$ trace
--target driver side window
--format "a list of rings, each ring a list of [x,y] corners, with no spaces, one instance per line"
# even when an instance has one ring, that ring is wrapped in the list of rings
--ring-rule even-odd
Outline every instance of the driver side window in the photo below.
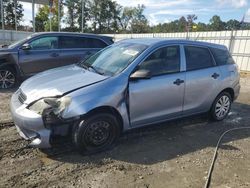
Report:
[[[34,50],[42,50],[53,49],[57,49],[58,47],[58,37],[42,37],[44,38],[40,38],[35,40],[30,43],[31,49]]]
[[[154,76],[160,75],[164,74],[175,73],[180,71],[180,50],[179,46],[167,46],[169,47],[164,47],[157,50],[147,57],[147,59],[140,65],[140,69],[142,69],[150,71],[151,75]]]

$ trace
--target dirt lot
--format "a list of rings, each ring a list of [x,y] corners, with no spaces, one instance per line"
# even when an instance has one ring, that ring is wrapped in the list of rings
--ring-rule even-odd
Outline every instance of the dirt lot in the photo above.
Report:
[[[19,137],[15,129],[12,125],[0,125],[0,187],[99,187],[103,188],[110,187],[143,187],[147,188],[156,187],[203,187],[213,154],[215,146],[219,137],[224,131],[234,127],[246,126],[250,126],[249,120],[250,104],[250,84],[250,79],[244,78],[242,81],[243,87],[239,98],[233,106],[232,111],[227,119],[222,122],[210,122],[206,116],[194,117],[166,123],[148,128],[139,129],[123,135],[114,149],[100,154],[89,156],[81,156],[67,145],[66,150],[63,145],[63,152],[58,148],[53,150],[41,151],[37,149],[33,149],[25,148],[27,143]],[[211,187],[250,187],[250,130],[239,131],[228,134],[224,139],[215,166],[212,178]],[[0,93],[0,116],[1,122],[11,120],[8,107],[11,92],[7,93]]]

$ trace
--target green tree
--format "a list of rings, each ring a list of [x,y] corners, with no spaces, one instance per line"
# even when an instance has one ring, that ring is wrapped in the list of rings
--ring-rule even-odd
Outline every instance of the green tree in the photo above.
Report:
[[[210,30],[215,31],[220,31],[225,30],[225,24],[226,26],[225,22],[221,21],[221,19],[218,15],[214,15],[210,20]]]
[[[131,29],[133,33],[145,33],[149,31],[149,26],[148,21],[144,14],[143,14],[145,7],[144,5],[138,5],[136,9],[135,7],[134,15],[131,23]]]
[[[179,32],[183,32],[186,31],[187,24],[188,24],[186,19],[183,15],[179,20],[178,25],[179,26],[178,29]]]
[[[35,17],[35,23],[36,31],[40,32],[45,31],[45,26],[48,21],[49,23],[49,8],[46,4],[45,6],[41,6],[38,10],[38,12]]]
[[[83,25],[83,32],[89,32],[90,30],[90,29],[87,24],[87,21],[91,20],[90,19],[90,9],[91,4],[90,0],[80,0],[79,2],[78,0],[77,7],[77,13],[78,17],[77,18],[77,22],[79,26],[80,30],[82,27],[82,23]],[[83,12],[83,20],[82,17],[82,10]],[[83,6],[83,11],[82,9]]]
[[[15,9],[15,1],[13,0],[3,0],[4,16],[4,20],[5,28],[8,29],[15,29],[15,10],[16,12],[16,19],[18,28],[20,25],[21,27],[21,22],[24,15],[23,12],[24,10],[22,4],[21,5],[18,1]],[[2,24],[1,22],[0,20],[0,24]]]
[[[38,12],[35,17],[35,23],[36,31],[40,32],[43,31],[50,31],[50,24],[51,22],[51,27],[52,31],[58,31],[58,0],[55,0],[52,8],[51,21],[50,18],[50,8],[48,5],[44,5],[39,8],[38,11]],[[60,6],[60,20],[61,22],[64,13],[63,10],[62,3]]]
[[[188,26],[187,27],[188,31],[192,31],[192,29],[195,19],[196,21],[198,17],[194,14],[189,14],[191,15],[187,15]]]
[[[122,31],[125,31],[129,29],[131,23],[135,13],[135,8],[133,7],[124,7],[121,15],[119,18],[119,23]]]
[[[64,5],[66,6],[68,10],[66,14],[66,23],[68,24],[69,28],[73,29],[71,30],[75,30],[77,29],[76,22],[79,16],[78,12],[77,11],[78,7],[78,3],[82,1],[76,0],[65,0]]]
[[[45,23],[45,31],[50,31],[50,21],[51,23],[51,30],[54,31],[58,31],[58,0],[54,0],[54,3],[52,8],[53,12],[52,11],[51,21],[49,18]],[[63,6],[61,5],[63,5],[61,2],[60,7],[60,20],[61,22],[64,13],[63,10]]]
[[[147,19],[143,13],[145,9],[145,6],[143,5],[139,5],[136,7],[124,7],[124,8],[120,10],[120,16],[118,17],[118,21],[120,28],[122,32],[131,32],[136,33],[149,32],[150,30],[149,24]]]
[[[90,14],[90,21],[92,24],[92,28],[95,33],[106,33],[115,32],[118,28],[118,22],[121,9],[121,6],[116,3],[115,1],[109,0],[101,0],[103,1],[96,0],[92,0],[90,3],[89,16]]]
[[[225,23],[225,26],[227,30],[236,30],[241,28],[241,23],[240,22],[236,20],[231,19]]]
[[[204,23],[200,22],[197,24],[197,31],[208,31],[209,29],[208,25]]]

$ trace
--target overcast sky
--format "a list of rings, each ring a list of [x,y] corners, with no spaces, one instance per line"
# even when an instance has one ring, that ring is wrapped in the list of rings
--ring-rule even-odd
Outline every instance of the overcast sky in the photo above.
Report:
[[[220,16],[223,21],[226,21],[230,19],[235,19],[241,21],[244,14],[246,14],[246,20],[250,22],[250,0],[115,0],[123,6],[136,6],[139,4],[144,4],[146,7],[145,12],[144,12],[150,23],[152,25],[159,23],[169,22],[173,20],[177,19],[188,14],[196,14],[198,17],[198,22],[203,22],[208,23],[211,17],[216,14]],[[22,3],[24,10],[24,18],[23,22],[30,25],[30,21],[32,18],[31,7],[31,3]]]

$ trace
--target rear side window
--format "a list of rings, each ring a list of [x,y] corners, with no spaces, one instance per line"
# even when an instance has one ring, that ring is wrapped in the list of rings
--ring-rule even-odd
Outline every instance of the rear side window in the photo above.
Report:
[[[92,38],[87,38],[87,44],[88,48],[103,48],[107,46],[107,44],[102,41],[103,40]]]
[[[86,48],[86,42],[85,38],[81,37],[77,37],[63,36],[64,37],[60,37],[60,40],[59,47],[64,49],[73,48]]]
[[[220,65],[233,64],[235,63],[231,55],[228,50],[223,50],[214,48],[210,48],[212,52],[216,62],[216,64],[220,66]]]
[[[92,38],[83,37],[79,37],[63,36],[64,37],[60,37],[60,48],[66,49],[73,48],[103,48],[107,46],[104,42],[98,39]]]
[[[207,49],[209,48],[191,46],[186,46],[184,47],[185,49],[186,63],[186,67],[187,71],[201,69],[208,68],[214,66],[214,62],[209,50]]]

